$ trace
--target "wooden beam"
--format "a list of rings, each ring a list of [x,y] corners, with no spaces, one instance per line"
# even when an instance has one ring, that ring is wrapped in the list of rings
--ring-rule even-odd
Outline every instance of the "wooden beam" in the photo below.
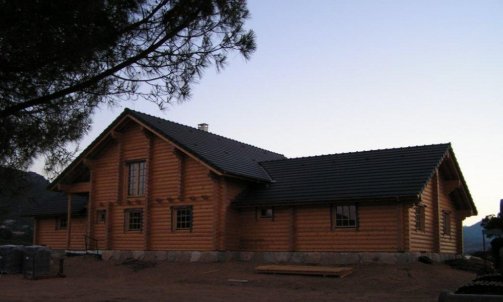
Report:
[[[80,183],[67,184],[63,184],[59,183],[57,186],[57,190],[67,193],[86,193],[90,191],[91,187],[90,182],[78,182]]]

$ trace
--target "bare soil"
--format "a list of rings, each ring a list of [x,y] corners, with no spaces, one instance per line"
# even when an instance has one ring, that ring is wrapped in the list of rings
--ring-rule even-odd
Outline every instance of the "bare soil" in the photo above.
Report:
[[[441,291],[446,290],[452,291],[475,278],[474,273],[454,269],[442,264],[428,264],[416,263],[404,265],[380,265],[376,264],[355,266],[352,274],[344,278],[255,274],[254,269],[257,264],[238,262],[216,263],[140,263],[132,262],[120,264],[109,261],[101,261],[88,257],[72,257],[65,260],[65,270],[66,278],[54,278],[35,280],[24,279],[22,275],[0,275],[0,301],[151,301],[310,301],[437,301]]]

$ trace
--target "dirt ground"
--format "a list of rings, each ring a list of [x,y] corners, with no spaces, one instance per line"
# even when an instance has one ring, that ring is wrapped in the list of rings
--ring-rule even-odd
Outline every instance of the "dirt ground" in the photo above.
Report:
[[[475,275],[469,272],[455,270],[443,264],[426,264],[418,263],[403,265],[367,265],[355,266],[352,274],[344,278],[255,274],[254,269],[256,264],[239,262],[217,263],[158,263],[154,265],[138,267],[97,260],[87,257],[72,257],[65,260],[65,270],[66,278],[57,278],[34,280],[25,279],[20,275],[0,275],[0,301],[175,301],[375,301],[437,301],[439,293],[443,290],[453,290],[473,279]]]

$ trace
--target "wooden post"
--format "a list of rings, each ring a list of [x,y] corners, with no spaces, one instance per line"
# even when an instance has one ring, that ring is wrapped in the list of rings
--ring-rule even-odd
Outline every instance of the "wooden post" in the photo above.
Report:
[[[295,206],[292,206],[291,209],[290,218],[289,239],[289,251],[293,252],[294,251],[296,250],[297,240],[297,210]]]
[[[403,240],[403,250],[406,252],[410,251],[410,223],[411,223],[410,219],[409,212],[412,207],[412,204],[407,204],[403,206],[402,216],[404,220],[404,226],[403,235],[404,233]]]
[[[217,214],[219,217],[219,228],[218,232],[219,236],[219,245],[218,250],[222,251],[226,249],[226,239],[227,235],[225,225],[226,227],[227,215],[227,208],[228,198],[227,181],[221,177],[219,182],[221,187],[221,199],[219,203],[219,213]]]
[[[95,208],[93,203],[94,201],[93,191],[94,183],[94,178],[93,174],[94,170],[92,165],[90,164],[89,163],[88,168],[90,171],[90,189],[88,194],[87,211],[87,216],[88,214],[87,221],[86,232],[88,237],[90,238],[94,238],[94,208]],[[87,246],[87,242],[84,242],[86,246]],[[90,244],[91,240],[89,243]]]
[[[38,220],[39,219],[33,218],[33,227],[34,225],[33,232],[33,245],[37,245],[38,243]]]
[[[73,194],[69,193],[67,195],[67,223],[66,242],[66,249],[69,250],[70,250],[71,246],[71,231],[72,223],[71,219],[72,209],[72,195]]]
[[[404,247],[405,229],[404,231],[405,225],[404,217],[403,212],[404,214],[403,208],[404,208],[403,204],[398,201],[397,202],[396,208],[397,226],[398,224],[397,233],[397,249],[399,252],[403,252],[405,248]]]
[[[456,215],[455,220],[456,218],[456,253],[460,255],[463,254],[463,244],[464,246],[463,237],[463,228],[462,223],[463,219],[460,214],[459,211]]]
[[[111,202],[107,202],[105,228],[105,246],[107,250],[111,250],[112,248],[112,224],[112,216],[113,218],[112,212],[113,208]]]
[[[186,168],[185,157],[187,156],[177,149],[175,149],[174,152],[175,155],[178,159],[178,188],[178,196],[179,200],[184,200],[185,196],[185,180],[186,174],[185,170]]]
[[[433,224],[433,252],[440,253],[441,249],[440,234],[440,192],[439,175],[439,171],[437,167],[433,179],[433,194],[432,198]]]
[[[220,216],[218,212],[219,212],[219,205],[221,201],[221,191],[220,189],[218,176],[217,176],[213,173],[209,172],[211,173],[209,175],[213,183],[213,192],[212,196],[213,210],[213,227],[212,225],[213,241],[212,239],[213,250],[218,250],[219,234],[218,229]]]
[[[143,132],[146,137],[148,141],[148,146],[146,163],[147,175],[146,173],[147,180],[145,184],[145,203],[143,216],[144,220],[144,228],[143,232],[144,240],[144,250],[151,250],[151,224],[150,219],[151,213],[152,185],[153,167],[154,145],[154,138],[153,134],[144,129]]]

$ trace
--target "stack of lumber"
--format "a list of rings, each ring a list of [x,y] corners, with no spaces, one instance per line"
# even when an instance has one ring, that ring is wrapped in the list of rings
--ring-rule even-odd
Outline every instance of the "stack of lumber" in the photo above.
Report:
[[[352,273],[353,269],[350,267],[332,267],[322,266],[300,265],[260,265],[255,268],[257,273],[280,274],[304,275],[327,276],[332,276],[342,278]]]

